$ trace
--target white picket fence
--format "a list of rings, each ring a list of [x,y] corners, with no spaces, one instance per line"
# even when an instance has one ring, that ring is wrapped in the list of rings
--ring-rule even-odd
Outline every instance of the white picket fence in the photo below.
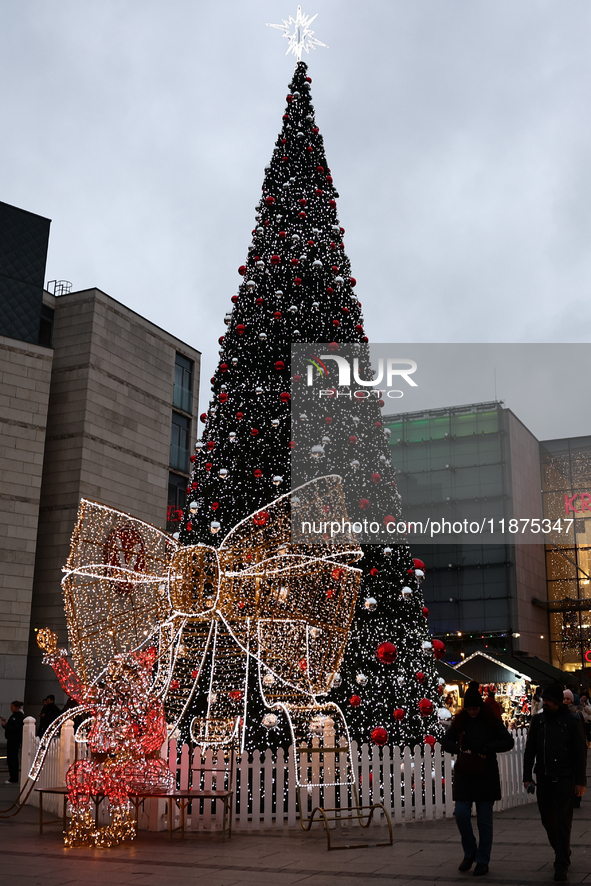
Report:
[[[393,823],[440,819],[452,815],[452,757],[442,751],[440,745],[398,749],[361,746],[352,743],[352,756],[360,802],[364,805],[381,802],[390,814]],[[293,752],[280,749],[275,753],[268,749],[262,752],[244,753],[237,758],[234,782],[234,798],[231,812],[233,829],[247,831],[271,828],[291,828],[298,825],[299,817]],[[181,790],[223,788],[228,782],[228,763],[222,751],[193,749],[184,744],[179,750],[175,741],[169,741],[168,762]],[[524,789],[522,782],[523,753],[526,737],[526,731],[518,730],[513,733],[515,745],[512,751],[498,755],[503,799],[495,803],[495,811],[535,801]],[[67,721],[51,744],[36,787],[63,786],[67,768],[78,758],[86,756],[86,746],[74,742],[72,722]],[[222,804],[196,798],[187,811],[186,828],[190,830],[221,828]],[[352,805],[352,792],[344,786],[326,786],[303,789],[302,799],[307,797],[309,810],[316,806],[348,808]],[[339,767],[340,753],[309,754],[309,769],[315,783],[334,780],[334,773]],[[168,803],[155,799],[144,802],[139,819],[139,827],[158,831],[167,827]],[[21,784],[25,783],[38,745],[33,718],[27,718],[24,723]],[[43,806],[50,812],[61,816],[62,798],[46,794]],[[38,794],[33,791],[27,802],[38,807]],[[174,827],[179,824],[179,810],[174,808]],[[315,738],[313,743],[317,748],[321,740]]]

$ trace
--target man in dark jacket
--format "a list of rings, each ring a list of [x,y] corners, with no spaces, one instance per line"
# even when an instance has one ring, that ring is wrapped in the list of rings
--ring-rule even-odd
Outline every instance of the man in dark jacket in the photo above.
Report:
[[[7,745],[7,762],[9,773],[9,778],[6,783],[10,783],[17,784],[19,771],[19,752],[22,742],[24,715],[22,708],[24,702],[16,701],[11,702],[11,716],[7,719],[2,717],[0,721],[5,733]]]
[[[542,822],[546,830],[550,844],[555,851],[554,880],[565,881],[570,863],[570,838],[572,822],[574,797],[584,795],[586,788],[586,763],[587,745],[582,725],[568,710],[567,706],[563,704],[563,691],[560,684],[553,684],[542,692],[544,711],[532,719],[524,754],[524,785],[528,788],[533,785],[532,769],[537,775],[537,800]]]

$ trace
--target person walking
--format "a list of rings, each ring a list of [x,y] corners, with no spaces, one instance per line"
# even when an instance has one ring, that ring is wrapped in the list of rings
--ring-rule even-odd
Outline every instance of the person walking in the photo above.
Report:
[[[22,742],[24,715],[23,708],[23,702],[17,701],[13,701],[10,706],[11,710],[11,716],[7,719],[2,716],[0,723],[4,729],[7,745],[7,761],[9,777],[6,783],[17,784],[19,772],[19,752]]]
[[[474,875],[479,876],[488,873],[493,837],[493,806],[495,801],[501,798],[500,779],[496,753],[512,750],[514,743],[513,738],[489,705],[485,705],[478,689],[478,684],[474,681],[469,684],[464,697],[464,708],[456,715],[441,742],[444,751],[458,755],[453,772],[453,798],[455,802],[454,816],[460,833],[464,857],[458,868],[463,872],[470,870],[475,862]],[[477,845],[471,823],[471,812],[475,802],[479,840]]]
[[[563,881],[567,879],[567,871],[570,864],[570,841],[573,813],[574,796],[582,797],[586,790],[586,766],[587,744],[581,721],[572,715],[563,701],[563,688],[557,683],[545,688],[542,694],[544,705],[543,713],[533,718],[529,730],[524,753],[524,785],[529,790],[534,790],[533,771],[537,778],[537,801],[542,823],[555,854],[554,869],[554,880]]]

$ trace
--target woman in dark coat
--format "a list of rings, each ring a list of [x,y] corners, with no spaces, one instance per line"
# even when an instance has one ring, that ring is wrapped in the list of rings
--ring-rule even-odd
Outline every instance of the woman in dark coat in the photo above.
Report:
[[[487,873],[492,845],[493,829],[493,806],[495,801],[501,798],[500,778],[496,754],[513,749],[514,740],[501,721],[483,701],[476,682],[471,682],[465,694],[464,707],[454,718],[441,743],[444,750],[458,755],[454,768],[453,783],[454,814],[461,837],[464,858],[459,867],[459,871],[468,871],[476,861],[474,875],[478,876]],[[473,802],[476,806],[479,841],[478,845],[471,826],[471,814]]]

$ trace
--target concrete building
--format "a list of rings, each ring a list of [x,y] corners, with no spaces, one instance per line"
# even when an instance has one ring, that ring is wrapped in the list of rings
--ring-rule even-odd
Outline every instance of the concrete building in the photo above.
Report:
[[[565,518],[565,497],[574,502],[572,532],[548,538],[541,534],[539,543],[467,544],[412,544],[413,555],[427,563],[427,579],[423,587],[432,630],[446,642],[450,657],[458,661],[481,649],[492,655],[534,655],[565,671],[578,671],[591,664],[591,580],[591,437],[540,442],[509,409],[496,401],[384,417],[391,432],[391,450],[405,519],[425,522],[428,517],[443,516],[453,520],[467,515],[476,521],[518,518]]]
[[[23,698],[28,646],[40,493],[53,351],[46,346],[40,330],[43,304],[43,289],[50,221],[39,216],[0,202],[0,562],[0,701],[3,715],[7,714],[9,701]]]
[[[50,669],[42,665],[33,629],[47,626],[58,633],[61,644],[68,643],[60,584],[81,497],[100,501],[162,528],[175,529],[170,504],[182,507],[189,474],[190,451],[197,432],[200,353],[96,288],[69,293],[67,286],[57,286],[58,296],[43,290],[43,278],[37,280],[36,319],[28,312],[28,326],[10,323],[12,299],[0,288],[2,331],[9,333],[0,338],[0,371],[2,404],[1,439],[2,520],[4,525],[0,591],[2,595],[0,678],[0,700],[3,716],[11,699],[21,696],[33,711],[48,692],[55,692],[58,704],[64,700]],[[36,327],[46,346],[18,339],[18,335],[34,336]]]

